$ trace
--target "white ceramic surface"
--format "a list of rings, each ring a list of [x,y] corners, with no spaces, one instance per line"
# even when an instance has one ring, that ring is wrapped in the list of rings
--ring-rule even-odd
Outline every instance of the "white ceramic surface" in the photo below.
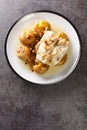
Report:
[[[70,75],[73,71],[77,65],[80,57],[80,41],[76,30],[68,20],[64,17],[59,14],[58,14],[51,12],[42,11],[40,12],[36,12],[28,14],[24,16],[14,24],[14,25],[9,32],[8,36],[6,40],[6,55],[11,67],[12,67],[15,72],[21,77],[26,80],[34,83],[43,84],[50,84],[58,82],[64,79]],[[21,31],[25,28],[31,29],[34,24],[40,20],[46,20],[51,24],[52,28],[52,30],[56,32],[59,31],[64,31],[68,36],[70,40],[70,49],[68,53],[68,57],[67,61],[63,66],[59,67],[50,68],[48,72],[46,74],[40,75],[36,73],[31,71],[28,66],[27,66],[17,57],[16,52],[18,45],[19,47],[20,42],[18,41],[18,37]]]

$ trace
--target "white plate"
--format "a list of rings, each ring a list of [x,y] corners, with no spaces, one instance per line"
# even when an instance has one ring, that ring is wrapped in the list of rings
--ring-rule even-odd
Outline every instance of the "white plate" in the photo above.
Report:
[[[8,33],[5,44],[5,48],[6,56],[7,59],[9,64],[16,74],[17,74],[24,79],[31,82],[41,84],[50,84],[55,83],[61,81],[70,75],[76,67],[80,58],[80,39],[76,29],[73,25],[68,19],[61,15],[57,13],[48,11],[35,11],[37,12],[33,12],[26,15],[21,18],[13,25]],[[31,71],[27,65],[26,65],[17,57],[16,52],[17,47],[21,44],[20,43],[18,40],[18,37],[21,31],[25,28],[31,29],[31,28],[35,23],[36,22],[40,20],[46,20],[51,24],[52,28],[52,30],[56,32],[59,31],[64,31],[68,36],[70,40],[70,49],[68,53],[68,57],[67,61],[63,66],[59,67],[50,68],[48,72],[46,74],[40,75],[36,73]]]

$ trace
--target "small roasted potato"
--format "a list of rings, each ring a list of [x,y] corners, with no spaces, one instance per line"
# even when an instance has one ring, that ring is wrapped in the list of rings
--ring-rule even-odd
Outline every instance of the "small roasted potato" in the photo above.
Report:
[[[18,48],[20,49],[17,50],[17,53],[18,57],[24,61],[25,61],[26,64],[29,63],[30,59],[30,55],[31,55],[30,49],[26,46],[22,46]]]
[[[29,31],[23,30],[22,33],[21,33],[19,38],[21,42],[25,45],[30,46],[28,45],[32,46],[33,45],[35,40],[35,36],[33,32],[34,31]]]
[[[67,55],[65,55],[58,64],[58,65],[62,65],[66,62],[67,58]]]
[[[39,21],[39,22],[35,24],[34,29],[35,32],[38,37],[39,34],[40,38],[44,33],[45,30],[51,30],[51,25],[46,21],[43,20]]]
[[[49,66],[40,62],[40,63],[37,64],[33,66],[33,70],[38,73],[40,74],[44,74],[49,68]]]
[[[58,35],[59,38],[62,38],[66,40],[67,41],[69,41],[69,39],[67,35],[63,32],[59,32]]]

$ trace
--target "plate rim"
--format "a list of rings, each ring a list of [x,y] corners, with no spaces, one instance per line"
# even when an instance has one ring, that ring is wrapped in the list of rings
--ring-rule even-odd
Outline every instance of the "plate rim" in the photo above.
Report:
[[[54,11],[46,10],[37,10],[35,11],[34,11],[27,13],[23,15],[14,22],[7,33],[5,40],[4,48],[5,54],[6,59],[8,64],[13,72],[19,77],[23,80],[24,80],[29,83],[29,82],[34,84],[45,85],[49,85],[61,82],[62,81],[69,77],[75,70],[77,68],[78,64],[79,63],[81,58],[80,59],[82,52],[81,47],[81,43],[82,43],[80,35],[75,25],[65,16],[64,15]],[[28,80],[23,77],[17,73],[13,67],[12,66],[9,60],[9,58],[7,54],[7,41],[10,33],[14,26],[23,18],[28,15],[35,14],[36,13],[50,13],[56,15],[57,15],[63,18],[70,23],[76,32],[77,36],[78,36],[79,44],[79,54],[78,59],[73,69],[71,70],[73,71],[71,71],[64,77],[58,81],[59,80],[55,81],[54,81],[50,83],[51,82],[47,83],[41,83],[43,82],[40,83],[39,81],[39,83]]]

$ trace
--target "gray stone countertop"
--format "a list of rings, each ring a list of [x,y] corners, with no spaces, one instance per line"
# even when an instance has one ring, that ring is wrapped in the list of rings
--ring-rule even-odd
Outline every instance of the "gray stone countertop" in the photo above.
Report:
[[[0,130],[87,130],[87,0],[0,0]],[[82,49],[82,52],[79,64],[75,70],[68,78],[61,82],[56,84],[47,86],[36,85],[29,82],[29,83],[19,78],[10,68],[6,60],[4,51],[5,39],[9,29],[16,20],[27,13],[28,13],[37,10],[48,10],[55,11],[62,14],[68,18],[70,20],[71,20],[76,27],[80,35],[82,41],[81,45]]]

